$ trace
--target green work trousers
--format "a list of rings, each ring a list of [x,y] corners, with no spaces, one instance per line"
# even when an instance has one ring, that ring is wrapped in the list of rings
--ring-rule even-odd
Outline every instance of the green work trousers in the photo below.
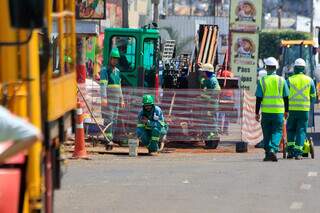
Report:
[[[307,111],[290,111],[289,113],[289,117],[287,122],[287,126],[288,142],[287,150],[289,154],[295,156],[302,155],[303,153],[303,149],[304,143],[306,139],[306,136],[308,124],[309,112]]]
[[[159,149],[159,143],[163,136],[167,134],[167,129],[161,125],[159,124],[155,124],[154,126],[149,129],[142,127],[137,128],[137,135],[140,140],[141,140],[142,144],[148,148],[149,152],[157,152]]]
[[[272,152],[277,153],[279,149],[279,145],[282,137],[283,122],[284,116],[281,112],[281,114],[273,113],[262,113],[262,118],[261,123],[262,127],[263,133],[264,140],[263,138],[264,148],[266,153]]]

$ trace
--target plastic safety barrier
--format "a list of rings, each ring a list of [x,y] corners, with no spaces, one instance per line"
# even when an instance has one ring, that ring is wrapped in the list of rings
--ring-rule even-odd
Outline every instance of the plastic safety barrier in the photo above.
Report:
[[[162,109],[165,119],[169,126],[169,130],[167,136],[167,141],[184,141],[182,142],[207,140],[209,133],[217,133],[221,141],[241,141],[241,94],[240,90],[222,90],[218,92],[213,90],[191,89],[166,89],[159,92],[159,96],[156,100],[156,105]],[[123,109],[119,109],[118,114],[113,126],[114,130],[114,139],[117,141],[122,141],[135,136],[135,131],[137,123],[137,117],[140,110],[142,110],[142,96],[145,94],[155,94],[155,90],[146,88],[128,88],[122,88],[123,95],[126,105]],[[104,113],[108,115],[109,111],[105,110],[101,112],[101,108],[100,87],[97,83],[89,81],[86,86],[87,102],[96,116],[102,118]]]

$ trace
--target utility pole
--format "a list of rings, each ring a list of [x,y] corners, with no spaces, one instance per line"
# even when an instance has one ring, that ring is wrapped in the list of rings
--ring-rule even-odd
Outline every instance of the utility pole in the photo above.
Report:
[[[123,28],[129,28],[128,12],[128,0],[122,0],[122,24]]]
[[[192,16],[192,0],[189,0],[189,16]]]
[[[281,5],[278,9],[277,13],[278,15],[278,29],[281,29],[282,25],[281,19],[282,15],[282,7]]]
[[[310,0],[310,8],[311,14],[310,21],[311,19],[310,29],[311,27],[310,31],[314,37],[314,4],[313,0]]]
[[[159,21],[159,4],[160,0],[151,0],[151,1],[153,5],[153,9],[154,7],[153,12],[153,21],[154,23],[158,23]]]

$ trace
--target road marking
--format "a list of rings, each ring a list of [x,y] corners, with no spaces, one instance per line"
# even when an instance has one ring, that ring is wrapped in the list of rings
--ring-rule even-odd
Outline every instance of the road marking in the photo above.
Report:
[[[308,177],[315,177],[319,174],[316,172],[309,172],[308,175]]]
[[[187,180],[184,180],[182,183],[186,184],[191,183]]]
[[[290,207],[291,210],[298,210],[302,208],[303,204],[302,202],[293,202]]]
[[[311,184],[307,184],[303,183],[300,187],[301,190],[310,190],[311,188]]]

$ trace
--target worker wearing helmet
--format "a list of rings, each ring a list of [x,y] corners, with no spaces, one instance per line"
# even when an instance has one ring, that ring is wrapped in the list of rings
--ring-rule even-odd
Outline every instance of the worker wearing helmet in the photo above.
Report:
[[[107,137],[111,140],[113,140],[113,135],[117,121],[118,114],[119,108],[119,104],[121,104],[121,107],[124,107],[124,101],[121,86],[121,81],[120,72],[116,65],[118,64],[118,60],[120,56],[119,50],[117,48],[113,48],[111,51],[109,63],[108,67],[103,66],[100,73],[100,84],[101,102],[101,106],[102,116],[104,120],[104,125],[106,126],[112,122],[111,126],[107,131]]]
[[[304,74],[306,64],[304,60],[299,58],[295,61],[294,68],[294,75],[288,78],[287,82],[290,89],[289,102],[289,116],[287,124],[288,138],[287,150],[288,152],[288,158],[292,158],[295,157],[295,159],[300,160],[302,156],[303,152],[303,148],[304,142],[306,138],[306,133],[308,125],[308,121],[310,108],[310,104],[314,102],[316,97],[316,92],[314,83],[312,79]]]
[[[259,123],[260,119],[260,106],[261,108],[262,116],[261,123],[264,137],[263,141],[265,152],[265,156],[264,161],[277,161],[276,153],[278,152],[279,145],[282,135],[283,119],[288,117],[288,102],[289,90],[286,81],[280,76],[276,75],[276,71],[279,67],[278,62],[274,57],[270,57],[265,60],[267,75],[261,78],[258,83],[256,93],[256,119]]]
[[[207,109],[209,109],[203,112],[206,114],[203,114],[201,119],[208,119],[207,121],[206,129],[204,130],[205,134],[205,138],[203,138],[207,141],[216,140],[218,139],[218,129],[217,114],[219,106],[219,93],[221,89],[218,81],[215,74],[214,73],[214,68],[212,64],[207,63],[202,65],[201,66],[199,70],[203,72],[203,76],[200,81],[201,85],[200,85],[203,90],[201,95],[203,99],[203,100],[207,105]]]
[[[168,126],[165,121],[162,111],[160,107],[154,105],[154,100],[153,96],[149,95],[144,95],[142,100],[143,108],[138,115],[138,119],[137,128],[136,132],[138,137],[141,141],[143,145],[147,147],[150,153],[158,152],[163,147],[163,143],[160,144],[162,138],[167,134]]]

